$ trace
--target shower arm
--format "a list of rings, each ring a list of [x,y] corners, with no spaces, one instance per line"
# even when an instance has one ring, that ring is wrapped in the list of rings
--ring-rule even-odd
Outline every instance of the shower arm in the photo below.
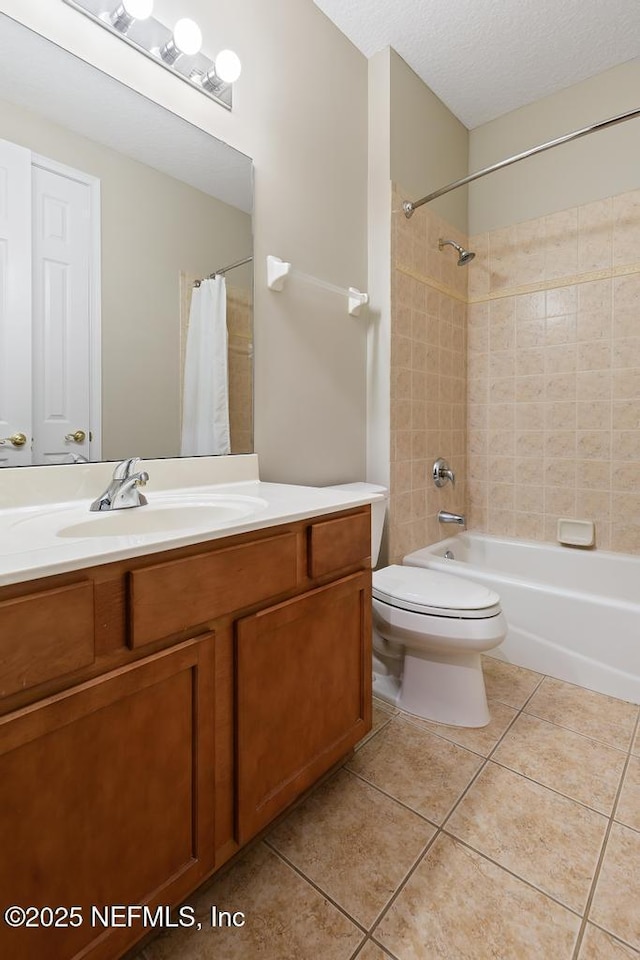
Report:
[[[416,201],[404,201],[402,207],[406,217],[410,218],[416,209],[425,204],[458,188],[512,164],[560,145],[640,116],[640,108],[618,115],[565,135],[491,165],[467,176],[451,183]]]

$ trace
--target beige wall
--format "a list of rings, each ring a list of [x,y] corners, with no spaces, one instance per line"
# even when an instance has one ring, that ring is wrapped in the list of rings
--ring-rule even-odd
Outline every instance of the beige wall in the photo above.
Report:
[[[101,194],[102,454],[104,459],[119,459],[136,454],[148,458],[179,455],[180,444],[180,271],[204,276],[222,262],[231,262],[251,249],[252,231],[250,216],[176,180],[97,143],[89,141],[16,105],[1,101],[0,136],[99,179]]]
[[[390,114],[391,144],[391,180],[402,185],[406,193],[400,199],[416,200],[467,174],[469,131],[424,83],[395,51],[390,50],[391,91]],[[455,191],[429,204],[430,209],[463,232],[467,233],[467,187]]]
[[[469,187],[469,234],[475,234],[546,215],[635,189],[639,186],[640,119],[636,119],[551,150],[481,179]],[[640,87],[640,60],[619,66],[474,129],[470,134],[469,169],[473,171],[593,123],[638,107],[638,91]]]
[[[169,23],[181,15],[194,17],[202,27],[206,52],[213,56],[222,45],[236,50],[243,61],[243,74],[234,89],[234,109],[230,114],[61,3],[42,4],[42,0],[2,0],[1,9],[255,159],[255,278],[256,402],[255,442],[264,479],[319,483],[363,478],[365,472],[366,364],[366,321],[348,318],[345,299],[294,282],[280,295],[266,289],[266,255],[273,254],[292,261],[300,270],[341,286],[367,289],[367,61],[309,0],[246,0],[212,5],[209,0],[157,0],[157,16]]]
[[[637,318],[640,301],[640,189],[470,238],[478,258],[469,266],[469,493],[471,526],[494,534],[555,541],[558,517],[595,520],[597,547],[640,554],[640,326]]]
[[[369,153],[368,198],[368,289],[370,297],[367,354],[367,479],[389,488],[390,478],[389,438],[390,434],[391,266],[391,205],[390,129],[390,50],[387,48],[370,58],[368,68],[368,129]]]

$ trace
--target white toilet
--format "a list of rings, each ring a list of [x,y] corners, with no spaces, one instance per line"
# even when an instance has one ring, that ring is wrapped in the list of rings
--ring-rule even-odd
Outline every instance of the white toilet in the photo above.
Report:
[[[375,695],[417,716],[445,724],[480,728],[490,721],[481,664],[481,654],[499,645],[506,638],[507,626],[498,594],[477,583],[437,571],[416,567],[393,565],[373,572],[373,667]],[[387,500],[387,489],[374,485],[343,485],[341,489],[358,489],[385,495],[372,503],[372,567],[377,563]]]

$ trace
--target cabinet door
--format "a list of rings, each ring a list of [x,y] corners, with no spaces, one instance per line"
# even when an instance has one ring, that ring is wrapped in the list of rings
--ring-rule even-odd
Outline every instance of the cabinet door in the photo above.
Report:
[[[242,844],[263,827],[351,749],[371,727],[371,573],[365,571],[238,621],[237,628],[237,791],[239,840]]]
[[[3,867],[0,873],[0,905],[82,907],[83,924],[75,928],[11,929],[0,922],[0,956],[26,960],[67,960],[81,956],[87,960],[114,960],[146,932],[140,925],[107,929],[91,925],[90,906],[174,904],[186,896],[213,867],[213,637],[209,635],[149,657],[0,720],[0,845]]]

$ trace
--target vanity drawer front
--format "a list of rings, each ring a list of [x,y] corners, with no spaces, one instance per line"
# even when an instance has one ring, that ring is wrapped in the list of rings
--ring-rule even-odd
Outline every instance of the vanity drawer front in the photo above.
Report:
[[[311,578],[316,578],[369,560],[371,553],[371,525],[370,514],[367,510],[360,513],[315,523],[310,526],[308,532],[308,573]]]
[[[85,581],[79,583],[0,602],[0,696],[5,696],[72,672],[93,663],[95,659],[94,602],[93,582]]]
[[[131,630],[130,643],[132,647],[139,647],[294,589],[298,581],[298,553],[296,532],[288,532],[264,539],[132,571],[130,597]]]

